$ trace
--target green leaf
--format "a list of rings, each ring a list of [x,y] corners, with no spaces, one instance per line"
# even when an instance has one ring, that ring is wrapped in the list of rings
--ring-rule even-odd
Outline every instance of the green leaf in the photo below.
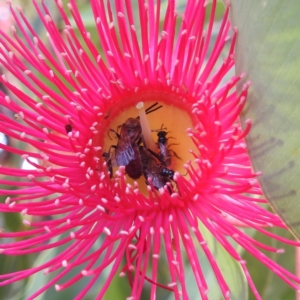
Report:
[[[215,259],[230,290],[230,300],[248,300],[248,284],[241,267],[216,240],[212,234],[201,224],[201,231]],[[204,276],[208,286],[208,297],[212,300],[219,300],[224,299],[213,271],[207,258],[199,245],[198,249],[199,259]],[[187,289],[193,300],[202,300],[198,290],[191,267],[187,264],[186,269],[187,269],[186,274]],[[169,295],[168,300],[173,299],[173,296]]]
[[[130,295],[131,294],[131,290],[127,279],[128,278],[120,277],[117,275],[116,275],[110,284],[108,289],[103,298],[103,300],[120,299],[124,299]]]
[[[300,238],[300,216],[299,212],[300,206],[299,198],[300,188],[299,182],[300,174],[300,136],[299,132],[300,126],[300,103],[299,99],[300,91],[300,57],[299,53],[300,45],[300,29],[299,22],[300,8],[298,0],[283,1],[279,0],[261,0],[249,1],[231,0],[231,17],[233,25],[238,28],[238,38],[236,52],[236,74],[247,73],[246,79],[252,82],[246,106],[242,116],[243,121],[249,118],[253,120],[253,127],[247,140],[248,148],[255,170],[260,170],[264,173],[259,179],[266,197],[272,206],[296,236]],[[237,88],[241,89],[241,85]]]
[[[75,283],[70,287],[64,290],[57,292],[53,286],[49,287],[46,291],[34,299],[41,300],[54,299],[58,300],[73,299],[83,290],[90,281],[90,277],[84,277],[79,281]],[[18,299],[22,300],[26,299],[31,295],[44,286],[52,279],[61,272],[61,268],[58,272],[51,273],[47,275],[44,275],[43,272],[39,272],[31,276],[30,277],[25,287],[15,299]],[[41,252],[34,263],[33,267],[39,266],[46,262],[51,260],[58,256],[58,255],[70,245],[67,244],[62,246],[54,248]],[[82,266],[75,268],[71,269],[58,283],[59,284],[63,283],[77,275],[83,268]],[[99,291],[99,286],[94,285],[89,291],[85,297],[86,300],[95,299]],[[104,273],[104,276],[100,276],[98,283],[102,286],[107,274]],[[54,242],[58,240],[63,237],[57,237],[53,239],[50,242]]]
[[[261,296],[265,300],[294,300],[296,292],[274,273],[270,269],[265,266],[254,257],[247,252],[245,252],[243,257],[247,262],[247,267],[253,280],[256,287]],[[285,252],[281,254],[277,253],[271,253],[270,257],[274,261],[283,267],[290,272],[295,273],[295,247],[289,245],[285,245],[284,248]],[[257,232],[254,239],[260,242],[273,247],[278,248],[282,247],[282,243],[272,238],[267,237],[262,234]],[[292,239],[292,236],[290,232],[284,229],[279,229],[277,228],[272,230],[272,233],[274,233],[288,239]],[[252,293],[250,293],[249,300],[254,300],[256,299]]]
[[[0,255],[0,274],[7,274],[13,272],[17,270],[20,270],[28,268],[30,264],[30,260],[28,256],[22,255],[24,256],[12,256]],[[24,289],[25,283],[25,281],[20,281],[18,282],[13,284],[2,286],[0,288],[0,300],[16,299],[15,294]]]
[[[211,233],[202,226],[201,225],[201,230],[204,237],[208,244],[209,248],[213,254],[216,261],[220,269],[225,280],[229,287],[231,295],[230,300],[244,300],[248,299],[248,284],[246,280],[245,276],[238,262],[234,260],[230,254],[219,244]],[[204,257],[200,258],[201,263],[206,262],[204,275],[205,274],[208,280],[209,292],[209,299],[224,299],[219,288],[219,286],[212,271],[204,254],[200,255]]]
[[[92,277],[87,276],[78,281],[68,288],[57,292],[53,286],[49,287],[46,291],[34,299],[41,300],[53,299],[57,300],[74,299],[87,285],[90,281]],[[24,300],[41,288],[58,275],[61,271],[61,269],[56,272],[44,275],[42,271],[31,276],[23,289],[13,298],[19,300]],[[130,293],[130,287],[127,278],[120,277],[116,275],[110,284],[108,289],[103,299],[125,299]],[[110,266],[102,272],[94,285],[92,286],[84,297],[85,300],[91,300],[96,298],[107,279],[111,271]],[[46,262],[51,260],[58,256],[63,250],[67,249],[70,245],[67,244],[62,246],[54,248],[41,252],[35,261],[33,267],[39,266]],[[66,282],[78,274],[84,268],[84,264],[76,268],[72,268],[58,283],[59,284]],[[98,241],[95,243],[90,251],[92,253],[95,249],[99,249],[100,245],[104,242],[101,236]],[[63,237],[62,235],[51,240],[51,242],[57,241]]]

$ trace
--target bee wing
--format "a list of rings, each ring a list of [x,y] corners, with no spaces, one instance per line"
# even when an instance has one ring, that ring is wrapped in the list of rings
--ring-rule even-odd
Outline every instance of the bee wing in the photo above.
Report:
[[[110,158],[111,166],[114,167],[119,166],[117,164],[115,152],[111,154]]]
[[[152,179],[152,183],[154,187],[158,189],[164,187],[166,184],[168,180],[160,174],[160,169],[159,165],[158,165],[154,162],[152,166],[151,174],[150,176]]]
[[[115,156],[117,165],[120,166],[125,166],[129,164],[129,162],[135,159],[135,153],[133,148],[132,145],[126,145],[125,147],[121,147],[123,148],[117,150]]]
[[[155,158],[149,150],[144,148],[140,148],[140,152],[143,166],[143,172],[146,179],[147,184],[151,184],[147,180],[151,178],[151,183],[156,189],[157,189],[161,188],[165,186],[168,180],[160,174],[160,167]]]

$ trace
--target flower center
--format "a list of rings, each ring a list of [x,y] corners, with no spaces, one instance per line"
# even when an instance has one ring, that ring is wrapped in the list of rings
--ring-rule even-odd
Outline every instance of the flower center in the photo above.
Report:
[[[179,172],[181,175],[186,176],[185,164],[194,158],[190,150],[196,151],[196,147],[186,132],[187,128],[194,128],[192,118],[187,111],[187,107],[182,96],[175,94],[169,94],[161,92],[146,92],[141,94],[136,94],[127,98],[123,98],[121,103],[117,103],[113,106],[107,109],[107,113],[104,117],[105,122],[101,122],[101,130],[102,134],[99,140],[103,150],[102,155],[107,164],[107,170],[111,172],[111,177],[113,178],[120,165],[125,167],[126,179],[129,184],[138,183],[140,192],[147,194],[147,185],[157,189],[163,187],[166,183],[170,183],[176,192],[176,185],[173,179],[174,172]]]

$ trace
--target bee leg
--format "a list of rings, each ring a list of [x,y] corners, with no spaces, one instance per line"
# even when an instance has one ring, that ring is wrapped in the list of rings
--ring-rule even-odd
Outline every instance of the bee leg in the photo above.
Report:
[[[178,156],[176,152],[172,150],[168,150],[171,151],[169,152],[173,154],[172,155],[176,157],[178,159],[182,160],[182,158]]]
[[[119,140],[120,138],[120,136],[118,132],[113,129],[109,129],[108,133],[108,137],[112,140],[111,136],[110,136],[109,132],[111,132],[115,133],[115,134]]]

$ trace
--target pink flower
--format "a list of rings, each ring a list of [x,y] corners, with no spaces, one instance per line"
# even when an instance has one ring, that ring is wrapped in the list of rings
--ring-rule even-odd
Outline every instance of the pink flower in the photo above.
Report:
[[[0,25],[2,30],[7,33],[9,30],[10,26],[12,26],[14,22],[14,19],[13,19],[11,14],[10,13],[9,7],[5,2],[1,2],[0,5]]]
[[[244,140],[251,127],[251,121],[247,122],[245,130],[241,129],[239,117],[247,96],[248,82],[239,96],[235,91],[235,86],[243,76],[228,75],[234,66],[234,47],[238,31],[230,27],[227,8],[215,42],[211,42],[216,1],[213,1],[209,22],[205,26],[206,1],[188,0],[183,16],[177,15],[174,1],[170,0],[161,26],[160,1],[138,1],[139,14],[138,21],[134,17],[131,1],[90,1],[102,49],[100,53],[85,28],[74,0],[68,5],[80,34],[76,35],[61,0],[55,1],[65,23],[64,38],[54,22],[46,6],[42,3],[43,10],[32,1],[47,31],[51,47],[47,47],[36,35],[20,9],[11,11],[19,28],[13,31],[13,39],[2,31],[1,63],[21,83],[29,90],[30,94],[18,88],[3,75],[0,80],[21,103],[4,94],[0,93],[0,103],[18,115],[20,120],[13,120],[1,114],[0,128],[4,134],[36,149],[32,151],[1,144],[2,149],[21,156],[33,166],[33,171],[2,166],[1,173],[7,176],[16,176],[16,180],[1,179],[0,184],[18,187],[0,192],[7,197],[5,203],[0,205],[1,212],[20,212],[28,229],[21,232],[2,232],[0,236],[12,240],[0,246],[3,255],[21,255],[41,252],[64,244],[69,245],[58,256],[36,267],[0,276],[0,285],[9,284],[26,278],[40,271],[47,273],[59,271],[58,275],[28,299],[33,299],[55,284],[57,291],[70,287],[86,275],[91,280],[76,298],[81,300],[106,268],[111,265],[110,274],[98,294],[98,300],[104,295],[114,276],[128,276],[131,287],[130,299],[139,299],[146,280],[152,283],[150,299],[155,299],[157,285],[172,291],[175,299],[189,299],[184,270],[184,257],[188,258],[202,299],[208,299],[206,282],[196,250],[202,248],[210,263],[225,299],[230,299],[230,291],[199,227],[201,223],[241,266],[256,298],[261,299],[248,273],[246,263],[229,241],[228,236],[294,288],[298,288],[299,279],[262,253],[260,249],[279,253],[283,251],[262,244],[240,230],[237,226],[249,226],[281,242],[299,246],[298,242],[286,240],[269,232],[266,227],[285,227],[280,218],[259,205],[266,202],[256,179],[259,174],[252,171]],[[162,167],[157,165],[154,173],[149,171],[150,165],[143,166],[141,180],[132,184],[124,175],[127,164],[108,173],[106,168],[119,157],[114,147],[107,153],[109,146],[125,140],[114,138],[113,130],[126,121],[118,121],[122,114],[134,118],[139,114],[133,108],[140,101],[150,104],[157,101],[164,107],[148,115],[150,123],[156,120],[159,124],[151,127],[153,131],[168,127],[176,145],[170,146],[172,162],[170,168],[175,171],[174,177],[163,177],[166,186],[156,186],[154,182]],[[157,271],[164,255],[169,263],[169,283],[165,285],[158,282]],[[62,284],[57,282],[77,266],[78,274]],[[149,160],[159,161],[160,153],[157,148],[157,155],[151,154]],[[100,238],[102,244],[97,248],[93,247]],[[224,55],[222,63],[218,64],[220,55]],[[177,33],[176,26],[179,22],[181,27]],[[143,128],[143,136],[150,133]],[[111,155],[111,160],[102,156]],[[141,146],[136,141],[134,147]],[[111,140],[106,136],[110,132]]]

